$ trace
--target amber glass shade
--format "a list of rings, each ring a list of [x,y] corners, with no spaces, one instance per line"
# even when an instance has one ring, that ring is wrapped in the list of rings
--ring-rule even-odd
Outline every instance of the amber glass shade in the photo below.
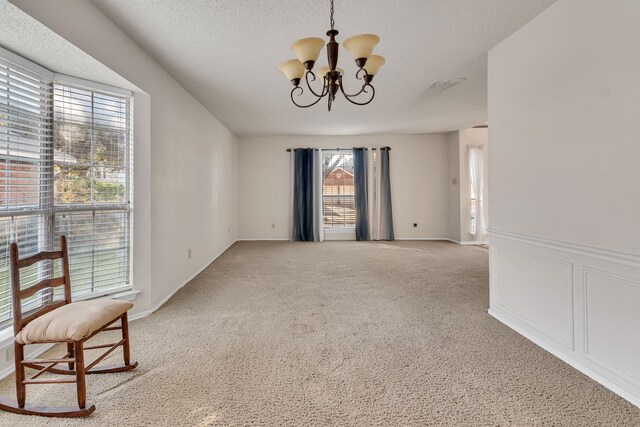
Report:
[[[315,62],[318,58],[321,51],[325,44],[324,39],[313,37],[308,38],[304,38],[297,41],[291,46],[291,50],[295,53],[299,61],[303,64],[308,61],[313,61]]]
[[[377,55],[370,55],[367,60],[365,67],[364,67],[368,74],[373,76],[377,75],[379,70],[385,63],[384,57]]]
[[[292,59],[284,62],[279,65],[279,70],[282,71],[288,80],[301,79],[305,71],[304,67],[300,61],[296,59]]]
[[[371,34],[362,34],[353,36],[346,39],[343,43],[344,48],[352,55],[354,59],[364,58],[368,58],[371,54],[374,48],[380,40],[378,36]]]

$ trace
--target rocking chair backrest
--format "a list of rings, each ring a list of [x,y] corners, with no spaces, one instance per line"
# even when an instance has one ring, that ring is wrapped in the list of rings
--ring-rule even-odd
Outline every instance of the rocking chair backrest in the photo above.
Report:
[[[19,260],[18,246],[14,241],[10,246],[10,257],[12,284],[12,302],[13,314],[14,336],[18,334],[28,323],[44,314],[71,302],[71,295],[70,274],[66,238],[64,235],[60,237],[60,251],[41,252]],[[62,259],[62,267],[63,275],[60,277],[45,279],[25,289],[21,289],[20,282],[20,268],[28,267],[39,261]],[[44,289],[57,287],[58,286],[64,286],[64,293],[65,299],[54,303],[43,305],[23,318],[21,300],[27,298]]]

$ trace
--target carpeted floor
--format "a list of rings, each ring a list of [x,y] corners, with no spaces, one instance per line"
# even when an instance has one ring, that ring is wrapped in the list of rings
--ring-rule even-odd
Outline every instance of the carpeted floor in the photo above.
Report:
[[[279,242],[238,242],[153,315],[131,323],[132,352],[141,364],[134,372],[88,377],[89,401],[98,407],[89,419],[59,420],[0,413],[1,426],[130,426],[309,425],[390,426],[418,425],[507,426],[640,426],[639,410],[487,315],[488,301],[488,255],[486,249],[441,242],[396,242],[390,243],[326,242],[320,244]],[[33,402],[63,405],[75,402],[74,385],[28,386],[27,394]],[[13,376],[0,382],[0,394],[14,396]]]

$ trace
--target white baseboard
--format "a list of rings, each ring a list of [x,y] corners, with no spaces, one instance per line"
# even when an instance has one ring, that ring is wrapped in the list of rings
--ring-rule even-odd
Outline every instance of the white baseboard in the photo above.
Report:
[[[490,243],[487,241],[459,241],[461,242],[456,242],[459,243],[461,245],[487,245]]]
[[[134,321],[145,317],[151,314],[157,310],[172,297],[175,293],[186,285],[231,247],[237,240],[233,240],[227,247],[214,257],[207,263],[199,269],[177,288],[166,297],[162,301],[152,308],[129,316],[129,321]],[[55,344],[45,344],[41,345],[35,345],[25,348],[25,358],[35,358],[53,347]],[[12,374],[15,370],[14,366],[12,365],[0,371],[0,381]],[[131,291],[128,291],[121,294],[115,294],[116,297],[121,296],[117,299],[123,299],[130,300],[129,296],[136,295],[140,292],[135,290]],[[0,355],[13,345],[11,341],[11,345],[0,347]]]
[[[540,347],[587,376],[636,406],[640,408],[640,399],[620,387],[613,382],[573,359],[567,356],[562,352],[525,330],[496,311],[489,309],[488,314]]]
[[[395,238],[395,240],[402,241],[450,241],[456,243],[458,243],[451,239],[443,237],[425,238],[421,238],[417,237],[419,238]]]
[[[394,240],[403,241],[447,241],[461,245],[481,245],[483,244],[488,245],[488,241],[460,241],[445,237],[440,238],[397,238]]]
[[[490,309],[489,314],[557,357],[633,404],[640,407],[640,375],[637,370],[637,331],[640,324],[640,315],[636,307],[640,300],[640,257],[634,254],[624,253],[567,242],[499,230],[490,229]]]
[[[151,314],[157,310],[163,305],[177,292],[190,282],[212,263],[231,247],[234,244],[240,240],[235,240],[219,253],[212,258],[212,259],[196,270],[196,272],[183,282],[180,286],[175,289],[168,295],[164,298],[155,306],[149,309],[135,314],[129,317],[129,320],[137,320],[147,316]]]
[[[291,239],[275,238],[245,238],[241,239],[237,239],[236,241],[288,241]]]
[[[25,347],[25,359],[32,359],[40,355],[53,347],[56,344],[43,344],[39,345],[33,345],[29,350],[29,347]],[[11,364],[4,369],[0,371],[0,380],[5,378],[12,374],[15,370],[14,364]],[[13,348],[13,342],[11,345],[4,348],[5,352],[10,348]]]
[[[447,241],[461,245],[480,245],[484,244],[487,245],[490,243],[487,241],[460,241],[453,239],[445,237],[435,237],[431,238],[395,238],[395,240],[400,241]],[[235,240],[239,242],[242,241],[290,241],[290,239],[270,238],[242,238]],[[341,239],[327,239],[325,233],[325,241],[330,241],[343,240]]]

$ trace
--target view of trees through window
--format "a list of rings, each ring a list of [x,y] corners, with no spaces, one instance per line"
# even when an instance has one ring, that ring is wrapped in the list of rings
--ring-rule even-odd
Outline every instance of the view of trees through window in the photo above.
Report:
[[[355,222],[354,175],[353,160],[353,154],[351,150],[328,152],[323,152],[323,219],[325,228],[355,228]]]
[[[57,248],[60,235],[66,234],[70,251],[72,290],[76,298],[84,294],[108,293],[129,285],[130,267],[130,101],[128,97],[106,94],[96,91],[72,87],[33,77],[29,72],[2,62],[0,57],[0,326],[7,326],[11,318],[11,293],[8,250],[10,242],[17,242],[22,257]],[[60,275],[61,264],[45,261],[21,270],[22,286],[30,286],[45,278]],[[53,294],[42,290],[23,302],[23,311],[62,297],[60,288]]]
[[[79,292],[90,292],[102,291],[128,283],[129,270],[129,214],[128,175],[129,101],[124,98],[62,85],[54,85],[54,173],[55,237],[65,234],[69,243],[72,284]]]
[[[126,102],[120,99],[74,88],[56,86],[54,94],[55,111],[54,142],[55,186],[55,204],[124,203],[125,199],[127,144]]]

